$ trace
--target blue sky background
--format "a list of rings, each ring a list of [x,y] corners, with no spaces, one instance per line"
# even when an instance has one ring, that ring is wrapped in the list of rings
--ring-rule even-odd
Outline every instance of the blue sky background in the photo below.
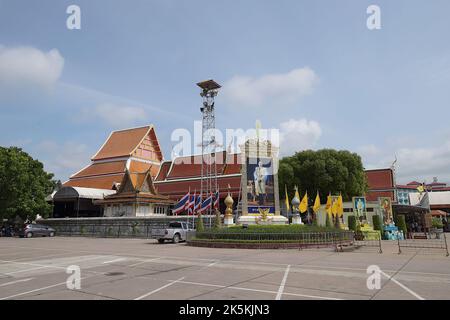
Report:
[[[330,148],[347,149],[360,153],[367,168],[387,167],[398,157],[398,182],[430,180],[435,176],[450,182],[450,136],[449,119],[450,83],[449,0],[421,1],[342,0],[336,1],[262,1],[140,0],[126,1],[0,0],[0,146],[18,145],[45,163],[47,169],[63,180],[86,164],[112,130],[154,123],[166,158],[170,158],[172,131],[177,128],[193,129],[193,121],[200,119],[200,96],[195,83],[212,77],[225,86],[217,99],[217,127],[224,130],[228,128],[253,128],[256,119],[260,119],[264,127],[279,128],[283,136],[282,147],[284,155],[306,148]],[[51,72],[55,59],[51,58],[48,67],[31,62],[36,52],[46,55],[55,48],[64,63],[60,75],[45,78],[46,71]],[[81,6],[82,30],[66,29],[66,8],[72,4]],[[371,4],[380,5],[382,30],[371,31],[366,28],[367,8]],[[248,91],[236,85],[244,81]],[[296,83],[286,87],[280,83]]]

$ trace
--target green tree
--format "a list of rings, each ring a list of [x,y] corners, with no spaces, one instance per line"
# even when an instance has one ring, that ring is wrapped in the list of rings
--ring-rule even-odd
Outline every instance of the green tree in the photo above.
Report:
[[[12,147],[8,148],[0,147],[0,218],[13,220],[18,216],[23,220],[29,219],[34,220],[37,214],[47,218],[53,208],[45,201],[45,197],[49,195],[53,190],[56,183],[52,180],[53,174],[45,172],[42,163],[34,159],[21,149],[16,147]]]
[[[278,172],[279,176],[279,182],[280,194],[284,194],[284,187],[286,184],[291,198],[294,193],[294,186],[298,186],[302,194],[306,191],[314,193],[318,190],[320,194],[322,203],[325,203],[328,193],[337,194],[342,193],[344,201],[350,201],[353,196],[359,196],[364,194],[368,189],[366,174],[360,156],[355,153],[347,151],[340,151],[329,149],[314,151],[310,150],[298,152],[292,156],[281,159]],[[310,197],[310,203],[311,206],[315,197]]]

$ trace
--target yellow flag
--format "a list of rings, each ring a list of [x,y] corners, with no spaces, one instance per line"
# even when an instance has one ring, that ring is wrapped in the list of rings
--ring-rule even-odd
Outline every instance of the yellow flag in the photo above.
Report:
[[[287,188],[285,184],[285,196],[286,206],[288,213],[290,210],[290,205],[288,195]]]
[[[332,212],[333,216],[336,216],[337,215],[339,211],[339,207],[338,200],[334,200],[336,201],[333,201],[332,208]]]
[[[425,190],[423,184],[419,186],[418,185],[417,189],[421,195]]]
[[[307,191],[301,202],[299,206],[299,211],[302,213],[307,212],[308,206],[308,196]]]
[[[326,207],[326,211],[331,217],[332,211],[332,200],[331,193],[330,193],[327,198]]]
[[[314,204],[313,209],[314,213],[317,213],[320,209],[321,206],[319,193],[318,191],[317,194]]]
[[[342,218],[342,216],[344,212],[343,203],[343,199],[341,194],[340,194],[337,200],[337,212],[340,218],[341,216]]]

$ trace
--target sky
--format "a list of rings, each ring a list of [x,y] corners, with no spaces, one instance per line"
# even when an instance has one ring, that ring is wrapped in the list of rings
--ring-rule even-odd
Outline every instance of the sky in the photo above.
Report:
[[[280,130],[282,156],[302,150],[328,148],[345,149],[360,154],[367,169],[390,167],[396,158],[397,183],[406,183],[413,180],[430,182],[436,175],[441,181],[450,182],[450,40],[450,1],[400,0],[394,1],[336,0],[332,1],[268,0],[222,1],[208,0],[87,0],[0,0],[0,145],[20,147],[44,163],[46,169],[63,181],[87,164],[112,130],[154,124],[166,159],[170,159],[174,142],[171,137],[174,130],[181,128],[193,131],[195,121],[201,120],[199,90],[195,84],[202,80],[213,78],[223,86],[216,99],[216,125],[220,130],[254,128],[258,118],[264,127]],[[75,4],[81,8],[81,30],[69,30],[66,25],[67,7]],[[381,11],[381,30],[368,30],[368,5],[378,5]]]

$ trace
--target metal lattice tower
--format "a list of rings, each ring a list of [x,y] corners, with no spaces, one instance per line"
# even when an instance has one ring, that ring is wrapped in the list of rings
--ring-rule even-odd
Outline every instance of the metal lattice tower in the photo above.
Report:
[[[201,180],[201,195],[206,198],[217,191],[217,167],[216,150],[218,146],[215,135],[215,122],[214,99],[218,93],[218,89],[222,87],[213,80],[209,80],[196,84],[202,89],[201,96],[203,99],[203,104],[200,110],[202,113],[202,143],[201,141],[202,153]],[[212,209],[209,209],[210,216]]]

